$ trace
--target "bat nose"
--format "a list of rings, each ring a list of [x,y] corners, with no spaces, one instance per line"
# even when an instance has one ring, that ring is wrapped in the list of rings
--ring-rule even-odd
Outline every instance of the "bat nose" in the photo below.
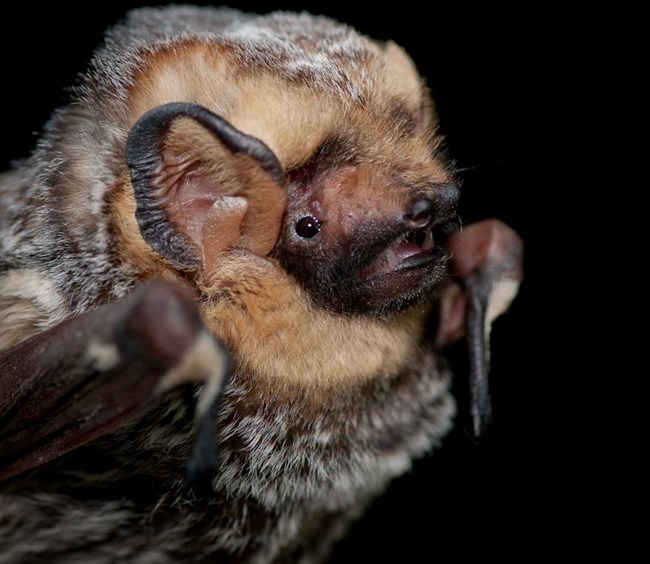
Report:
[[[434,199],[436,213],[441,216],[446,216],[453,212],[458,203],[460,193],[458,185],[454,183],[450,183],[442,185],[436,187]]]
[[[433,211],[433,202],[425,198],[419,198],[413,203],[410,211],[403,216],[404,221],[410,228],[422,228],[427,226],[431,222]]]
[[[426,227],[434,222],[434,218],[440,220],[448,217],[453,214],[459,198],[459,192],[458,187],[454,184],[447,184],[436,187],[435,191],[432,198],[419,197],[412,202],[410,210],[403,215],[403,221],[410,229],[420,229]]]

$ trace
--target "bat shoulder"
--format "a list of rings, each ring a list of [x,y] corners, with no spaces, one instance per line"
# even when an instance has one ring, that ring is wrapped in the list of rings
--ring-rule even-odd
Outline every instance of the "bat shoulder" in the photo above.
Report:
[[[26,269],[16,269],[0,274],[0,351],[4,350],[40,331],[60,321],[69,313],[65,301],[50,279],[36,270]]]

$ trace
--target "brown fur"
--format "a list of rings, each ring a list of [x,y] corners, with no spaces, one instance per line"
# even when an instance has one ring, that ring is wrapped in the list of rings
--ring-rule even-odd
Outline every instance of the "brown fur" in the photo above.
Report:
[[[159,277],[177,281],[194,291],[205,324],[233,353],[233,375],[224,392],[215,439],[221,455],[209,495],[188,492],[183,477],[192,446],[194,396],[172,395],[158,410],[5,486],[0,503],[0,557],[18,562],[38,558],[55,562],[176,562],[180,561],[319,562],[368,502],[448,432],[454,411],[446,365],[424,337],[424,326],[434,305],[432,287],[440,280],[442,268],[403,287],[414,295],[381,312],[352,312],[328,300],[327,291],[346,293],[345,279],[365,268],[363,252],[379,236],[390,238],[385,225],[401,221],[418,197],[435,199],[453,179],[443,157],[432,103],[409,57],[393,43],[380,44],[326,18],[281,14],[257,18],[226,10],[174,7],[137,11],[112,32],[70,105],[55,114],[34,156],[0,183],[0,301],[13,334],[4,345],[130,293],[143,280]],[[271,202],[275,219],[268,222],[260,186],[271,195],[277,188],[252,158],[229,152],[200,126],[180,119],[165,138],[161,205],[172,228],[184,233],[200,255],[199,270],[176,268],[145,241],[136,218],[136,202],[124,157],[128,133],[145,112],[168,102],[198,103],[272,149],[286,175],[285,199]],[[179,190],[215,192],[220,196],[245,197],[248,208],[228,225],[240,224],[240,233],[217,233],[224,223],[186,214],[188,208],[172,200]],[[324,222],[320,249],[296,238],[296,222],[311,212]],[[312,283],[286,265],[292,261],[314,274]],[[273,251],[265,240],[274,229],[281,231]],[[19,293],[12,277],[30,281]],[[51,301],[38,297],[42,288]]]
[[[435,126],[428,96],[423,96],[423,87],[411,61],[398,46],[389,42],[383,51],[368,40],[366,46],[380,56],[369,74],[375,73],[372,92],[363,92],[364,105],[360,107],[345,98],[335,99],[306,82],[287,83],[285,78],[257,68],[242,72],[241,63],[224,47],[185,39],[146,57],[145,63],[134,78],[125,107],[129,109],[120,124],[128,129],[148,110],[166,103],[185,100],[204,106],[227,120],[240,130],[265,142],[277,156],[286,170],[294,170],[306,161],[327,138],[348,130],[363,136],[366,146],[373,150],[372,157],[384,160],[388,154],[395,163],[418,160],[430,163],[432,154],[431,137]],[[411,140],[395,139],[396,114],[391,108],[397,103],[413,120],[417,136]]]
[[[450,182],[445,163],[432,159],[431,116],[423,97],[421,83],[410,60],[397,45],[390,43],[383,50],[368,42],[373,52],[384,56],[375,84],[378,90],[364,94],[365,105],[358,110],[345,99],[337,100],[302,82],[291,84],[268,73],[244,72],[230,50],[187,39],[147,57],[128,94],[126,127],[149,109],[175,100],[188,100],[204,106],[230,121],[235,127],[266,142],[290,172],[304,164],[325,141],[335,135],[345,137],[349,131],[371,165],[343,169],[323,180],[315,198],[324,208],[344,215],[327,217],[331,223],[346,231],[345,225],[358,226],[362,220],[373,220],[372,213],[382,218],[403,211],[405,191],[411,198],[418,195],[409,186]],[[303,291],[276,263],[239,254],[220,257],[212,271],[204,275],[199,283],[207,325],[232,348],[241,365],[262,377],[331,385],[397,371],[411,358],[416,335],[425,315],[410,313],[390,321],[347,318],[316,311]],[[120,190],[111,207],[121,256],[148,275],[162,275],[161,262],[142,240],[133,215],[135,204],[127,186]],[[184,123],[170,133],[167,145],[182,153],[190,150],[203,162],[217,162],[214,144],[196,124]],[[395,133],[395,112],[382,115],[397,100],[404,113],[415,116],[407,134]],[[220,172],[219,190],[223,193],[236,193],[236,178],[225,180]],[[382,209],[375,206],[381,189]],[[351,202],[347,207],[336,203],[343,199]]]
[[[221,258],[207,280],[199,282],[204,297],[202,308],[207,325],[233,352],[242,370],[279,384],[288,382],[322,394],[322,388],[342,387],[399,372],[414,355],[421,330],[423,311],[412,310],[394,318],[383,320],[342,316],[319,310],[312,305],[303,290],[274,261],[248,255],[235,253]]]
[[[276,261],[241,253],[230,253],[221,256],[211,271],[197,282],[201,293],[203,314],[208,326],[232,351],[244,369],[277,382],[286,381],[305,384],[308,389],[334,385],[344,385],[346,380],[366,379],[399,371],[413,355],[427,309],[412,310],[394,319],[385,320],[340,316],[317,310],[297,283],[280,268]],[[143,278],[156,277],[179,280],[179,274],[165,265],[140,237],[134,217],[135,204],[131,192],[115,191],[118,196],[112,203],[120,255],[127,261],[132,260],[139,267]]]
[[[129,180],[124,179],[117,183],[109,193],[107,199],[116,248],[116,255],[135,268],[141,278],[163,277],[172,276],[178,279],[178,274],[174,273],[161,256],[152,249],[142,238],[139,234],[139,230],[135,216],[136,205]]]
[[[0,296],[0,351],[5,350],[46,327],[50,318],[54,316],[60,320],[66,316],[65,307],[61,298],[49,282],[33,272],[16,270],[0,275],[0,287],[4,290]]]

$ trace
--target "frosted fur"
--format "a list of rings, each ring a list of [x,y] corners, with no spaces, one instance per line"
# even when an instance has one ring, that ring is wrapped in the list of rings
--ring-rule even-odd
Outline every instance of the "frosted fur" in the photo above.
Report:
[[[172,7],[164,9],[142,9],[131,12],[124,23],[111,30],[76,89],[72,104],[58,110],[47,125],[34,155],[13,173],[5,174],[0,185],[0,224],[3,236],[0,242],[0,264],[5,263],[12,268],[41,268],[70,299],[74,313],[84,311],[102,299],[120,297],[131,287],[133,274],[125,264],[116,265],[112,253],[104,197],[123,171],[123,148],[127,133],[127,94],[137,79],[137,73],[155,53],[190,40],[235,49],[238,62],[243,69],[264,70],[285,80],[318,85],[318,90],[325,89],[338,104],[358,103],[376,88],[378,76],[366,68],[370,61],[380,69],[383,64],[373,51],[371,43],[348,27],[323,17],[278,13],[267,16],[253,16],[226,9]],[[52,210],[49,204],[55,198],[64,200],[63,210]],[[31,211],[28,217],[21,213],[27,205]]]
[[[76,551],[95,562],[117,562],[121,554],[139,563],[155,553],[160,562],[191,561],[233,553],[248,562],[270,562],[280,555],[294,555],[288,561],[318,562],[328,552],[330,542],[342,536],[349,520],[357,516],[374,496],[383,491],[390,479],[410,469],[412,457],[423,454],[447,432],[454,407],[446,391],[448,376],[424,379],[415,373],[397,379],[383,391],[359,388],[336,400],[337,407],[307,411],[301,401],[281,404],[267,393],[252,392],[248,382],[235,378],[221,417],[222,462],[215,485],[215,500],[206,504],[182,490],[182,472],[191,443],[187,414],[180,403],[172,402],[137,425],[79,450],[75,454],[23,486],[25,491],[37,490],[40,479],[81,487],[100,482],[107,491],[129,491],[129,482],[137,476],[144,476],[144,483],[159,483],[162,494],[146,503],[135,504],[127,498],[120,501],[106,501],[104,505],[82,502],[60,493],[57,498],[21,493],[6,495],[0,508],[0,538],[8,543],[4,554],[8,562],[19,561],[28,552],[45,555],[52,547],[44,539],[42,552],[37,552],[39,543],[22,543],[23,535],[56,536],[62,562]],[[303,539],[305,554],[292,547],[302,528],[313,520],[324,520],[327,524],[316,537]],[[103,468],[100,462],[76,477],[68,473],[83,460],[98,460],[109,449],[110,458],[124,463]],[[260,513],[271,517],[251,539],[249,519],[259,519]],[[93,548],[85,545],[89,533],[106,539]],[[244,397],[252,411],[242,418],[237,405]],[[233,445],[246,444],[247,456],[226,446],[230,440]],[[434,360],[429,356],[425,370],[435,374]],[[187,548],[189,534],[202,536]],[[106,545],[119,544],[114,554],[107,553]],[[20,530],[13,529],[14,518],[24,522]],[[80,513],[85,516],[79,522],[68,517]],[[396,406],[409,404],[410,410],[395,410]],[[40,517],[48,514],[47,525]]]
[[[448,392],[450,373],[418,329],[406,331],[410,345],[393,365],[375,377],[343,383],[317,392],[296,382],[274,381],[244,369],[235,357],[235,375],[226,390],[218,424],[219,468],[209,498],[188,491],[183,478],[193,439],[189,398],[175,396],[138,422],[72,452],[6,486],[0,495],[0,563],[45,561],[70,563],[263,562],[320,562],[368,504],[395,477],[410,469],[412,460],[433,448],[450,428],[455,406]],[[305,162],[324,140],[348,124],[351,142],[369,147],[364,158],[384,167],[430,161],[438,145],[433,117],[411,61],[394,46],[387,48],[328,18],[281,13],[258,17],[226,9],[173,7],[135,10],[121,24],[110,30],[67,106],[54,112],[32,157],[0,177],[0,350],[68,317],[124,296],[149,273],[123,250],[114,210],[129,210],[130,199],[121,208],[110,199],[129,192],[123,146],[136,116],[133,103],[152,104],[148,71],[167,69],[160,60],[174,60],[174,51],[198,45],[228,60],[241,92],[260,90],[259,99],[285,103],[286,114],[271,115],[256,134],[276,152],[283,165]],[[200,76],[192,80],[227,84],[207,98],[223,106],[211,108],[254,129],[263,116],[238,114],[226,80]],[[332,316],[323,322],[323,339],[330,338],[343,358],[363,364],[354,351],[345,350],[348,327]],[[236,260],[230,276],[241,281],[240,292],[257,298],[257,287],[272,284],[249,268],[239,273]],[[304,121],[292,145],[285,130],[274,130],[297,115]],[[301,305],[299,320],[320,314],[301,292],[294,292]],[[427,172],[414,171],[408,180],[428,179]],[[158,268],[161,258],[141,257]],[[159,268],[164,276],[177,276],[164,266]],[[323,105],[313,109],[312,98]],[[417,323],[424,324],[424,308]]]
[[[161,11],[145,9],[132,11],[125,24],[115,28],[107,36],[107,48],[99,53],[94,61],[95,71],[92,75],[94,80],[101,84],[111,98],[116,90],[124,90],[129,84],[129,78],[141,62],[134,55],[142,49],[152,52],[189,39],[223,44],[235,48],[243,66],[263,67],[274,73],[279,73],[290,79],[317,81],[320,87],[330,88],[338,96],[361,98],[359,88],[341,68],[351,66],[361,74],[364,70],[364,62],[370,55],[367,44],[354,30],[324,17],[316,17],[306,14],[294,14],[276,13],[261,17],[226,9],[174,7]],[[115,57],[116,51],[122,55]]]

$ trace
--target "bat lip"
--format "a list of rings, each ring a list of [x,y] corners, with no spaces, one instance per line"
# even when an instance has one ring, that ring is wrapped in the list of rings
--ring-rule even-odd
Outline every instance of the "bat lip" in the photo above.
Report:
[[[448,257],[444,249],[440,247],[434,247],[434,248],[412,255],[408,257],[389,270],[378,270],[366,275],[361,278],[364,283],[371,284],[383,279],[399,277],[407,277],[412,278],[437,267],[446,265]]]
[[[452,220],[439,222],[416,230],[406,230],[383,245],[370,264],[361,271],[353,290],[356,302],[363,303],[364,311],[380,314],[402,310],[422,301],[444,277],[447,271],[448,256],[445,245],[449,235],[457,226],[457,222]]]
[[[439,261],[443,259],[445,255],[444,249],[440,247],[434,247],[430,249],[411,256],[403,260],[395,270],[396,272],[408,269],[414,269],[427,266],[428,265]]]
[[[443,278],[447,271],[448,257],[443,249],[437,247],[431,250],[414,255],[401,263],[393,270],[375,273],[371,276],[358,280],[353,291],[355,305],[363,304],[364,311],[379,314],[400,311],[422,301]]]
[[[369,265],[360,272],[360,279],[369,282],[379,277],[394,273],[427,267],[444,259],[446,254],[443,243],[446,241],[451,229],[449,221],[434,224],[417,229],[409,229],[402,232],[391,240],[382,248]]]

